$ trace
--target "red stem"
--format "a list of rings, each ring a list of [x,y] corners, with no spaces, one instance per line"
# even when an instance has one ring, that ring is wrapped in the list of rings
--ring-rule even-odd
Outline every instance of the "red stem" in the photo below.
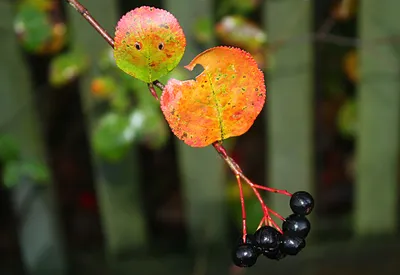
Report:
[[[236,176],[239,176],[246,181],[253,190],[254,193],[259,201],[264,213],[264,217],[268,220],[268,224],[272,224],[276,229],[282,233],[282,231],[280,228],[270,216],[268,212],[271,211],[265,204],[260,194],[257,189],[257,188],[265,190],[264,186],[256,185],[251,182],[243,173],[239,165],[231,158],[228,155],[225,148],[222,146],[221,142],[213,142],[213,146],[223,159],[228,165],[232,171]],[[281,190],[277,189],[267,188],[268,191],[273,190],[270,192],[278,193],[290,196],[292,195],[286,190]],[[272,213],[279,218],[284,220],[284,218],[273,210]]]
[[[281,215],[278,213],[274,211],[270,208],[269,207],[269,212],[270,212],[275,216],[280,219],[280,220],[285,221],[285,218]]]
[[[244,199],[242,186],[241,182],[240,177],[239,175],[236,175],[236,177],[239,189],[241,206],[242,216],[242,227],[243,239],[243,243],[246,243],[247,228],[246,223],[246,216],[245,203]]]
[[[262,225],[265,221],[265,216],[263,216],[256,230],[260,229],[262,226]]]
[[[288,196],[292,196],[292,194],[286,190],[277,189],[263,186],[254,184],[254,183],[249,180],[243,173],[240,167],[233,159],[229,157],[226,151],[226,150],[221,143],[222,142],[214,142],[212,145],[228,165],[232,171],[235,175],[238,175],[249,184],[252,188],[265,190],[270,192],[282,194]]]
[[[255,188],[264,190],[269,192],[276,193],[277,193],[291,197],[292,195],[291,193],[286,190],[277,189],[264,186],[259,185],[252,183],[249,179],[248,181],[250,185],[255,187]]]
[[[154,87],[153,83],[148,83],[148,88],[152,96],[158,101],[159,101],[159,99],[156,91]]]

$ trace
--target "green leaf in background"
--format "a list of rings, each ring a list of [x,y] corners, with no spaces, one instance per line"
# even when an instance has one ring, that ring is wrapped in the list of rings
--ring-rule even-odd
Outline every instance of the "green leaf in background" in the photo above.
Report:
[[[214,25],[210,18],[206,17],[202,18],[198,18],[195,23],[193,27],[193,32],[194,36],[197,41],[197,42],[206,44],[211,42],[213,38],[214,29]]]
[[[344,137],[353,138],[356,136],[357,132],[357,104],[355,100],[348,99],[342,106],[339,111],[338,114],[337,122],[338,126],[340,132]]]
[[[57,56],[51,61],[49,75],[50,73],[50,81],[51,85],[56,86],[61,86],[66,84],[72,81],[86,70],[88,65],[88,61],[87,57],[83,54],[76,52],[69,52]]]
[[[36,8],[42,11],[48,11],[52,9],[55,3],[54,0],[22,0],[18,2],[18,7],[23,6],[31,6]]]
[[[220,39],[225,43],[230,45],[240,47],[248,51],[256,51],[262,49],[266,45],[267,41],[267,35],[262,28],[252,21],[240,15],[230,15],[222,18],[215,26],[216,30],[216,36]]]
[[[52,26],[47,15],[45,11],[34,5],[22,4],[18,6],[14,24],[14,29],[17,34],[22,45],[27,51],[36,53],[45,45],[47,41],[51,39],[52,33]]]
[[[24,176],[29,178],[33,180],[36,183],[41,184],[45,184],[49,182],[50,180],[50,172],[48,168],[44,163],[36,161],[27,161],[22,163],[23,170],[24,174]]]
[[[18,159],[19,155],[19,150],[16,143],[13,140],[13,138],[7,135],[0,135],[0,161],[5,162],[3,163],[10,161]]]
[[[260,6],[261,2],[261,0],[249,0],[245,1],[241,0],[229,0],[231,3],[232,7],[236,12],[246,14],[254,11]]]
[[[167,142],[170,136],[170,131],[161,111],[159,104],[150,94],[148,89],[147,84],[128,75],[117,69],[118,70],[108,75],[100,75],[95,77],[92,82],[91,89],[92,93],[109,101],[111,110],[100,119],[93,133],[93,146],[95,151],[102,157],[111,161],[115,161],[124,156],[127,151],[134,142],[140,142],[152,149],[156,150],[162,148]],[[166,83],[169,78],[184,79],[188,77],[188,73],[181,68],[177,68],[169,74],[159,80]],[[103,70],[111,68],[105,64]]]
[[[16,160],[14,161],[10,161],[5,164],[3,178],[5,186],[11,188],[18,184],[23,178],[27,178],[32,180],[37,184],[45,184],[49,182],[50,178],[50,173],[48,167],[44,164],[40,162],[36,161],[22,161]]]
[[[130,147],[136,140],[138,136],[137,128],[140,128],[143,118],[139,116],[133,116],[135,117],[120,114],[113,112],[111,112],[104,115],[98,122],[98,124],[93,133],[93,145],[94,149],[98,155],[110,161],[115,161],[121,158],[126,154]]]
[[[245,0],[247,1],[239,0],[221,0],[223,1],[219,1],[217,14],[219,18],[230,13],[236,13],[245,15],[254,11],[260,6],[261,2],[261,0]]]
[[[21,166],[19,161],[10,161],[5,164],[3,174],[3,180],[4,184],[7,188],[11,188],[13,187],[19,183],[23,176],[22,166]]]
[[[140,142],[143,143],[150,148],[156,150],[162,148],[167,142],[170,135],[170,131],[168,126],[164,119],[164,118],[160,111],[154,108],[139,105],[133,112],[131,115],[132,116],[140,114],[143,118],[142,127],[140,133]]]

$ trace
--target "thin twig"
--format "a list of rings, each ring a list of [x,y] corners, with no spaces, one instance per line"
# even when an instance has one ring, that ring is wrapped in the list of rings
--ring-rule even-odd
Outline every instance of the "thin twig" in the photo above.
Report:
[[[75,0],[66,0],[69,4],[85,18],[93,27],[106,41],[113,49],[114,47],[114,40],[107,32],[92,16],[89,12],[79,1]]]

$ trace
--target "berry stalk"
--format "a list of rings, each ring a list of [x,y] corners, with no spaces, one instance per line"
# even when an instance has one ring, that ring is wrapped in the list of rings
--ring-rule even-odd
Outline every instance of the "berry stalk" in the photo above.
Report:
[[[285,190],[275,189],[257,185],[251,182],[243,173],[239,165],[227,154],[226,150],[220,142],[213,142],[213,146],[222,158],[228,165],[232,171],[235,175],[237,179],[242,178],[252,189],[254,193],[259,201],[264,213],[264,220],[268,222],[268,224],[272,224],[279,232],[282,232],[281,228],[274,221],[269,214],[270,210],[273,215],[278,217],[279,219],[284,220],[284,218],[276,212],[268,208],[264,202],[258,190],[259,189],[270,191],[270,192],[283,194],[288,196],[292,196],[292,194]],[[244,200],[243,196],[244,195],[240,194],[240,201]]]
[[[240,197],[241,206],[242,216],[242,223],[243,243],[246,243],[247,228],[246,221],[246,216],[245,203],[243,193],[242,182],[241,184],[240,176],[238,175],[236,175],[236,177],[238,185]]]

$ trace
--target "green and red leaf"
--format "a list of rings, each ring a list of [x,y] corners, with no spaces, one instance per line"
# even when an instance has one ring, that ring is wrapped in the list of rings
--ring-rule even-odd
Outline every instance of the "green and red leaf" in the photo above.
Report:
[[[144,6],[135,9],[129,12],[120,19],[116,28],[115,39],[114,54],[117,66],[126,73],[145,82],[150,83],[165,75],[174,69],[179,63],[184,53],[186,45],[186,41],[184,33],[177,20],[172,14],[164,10],[152,7]]]

